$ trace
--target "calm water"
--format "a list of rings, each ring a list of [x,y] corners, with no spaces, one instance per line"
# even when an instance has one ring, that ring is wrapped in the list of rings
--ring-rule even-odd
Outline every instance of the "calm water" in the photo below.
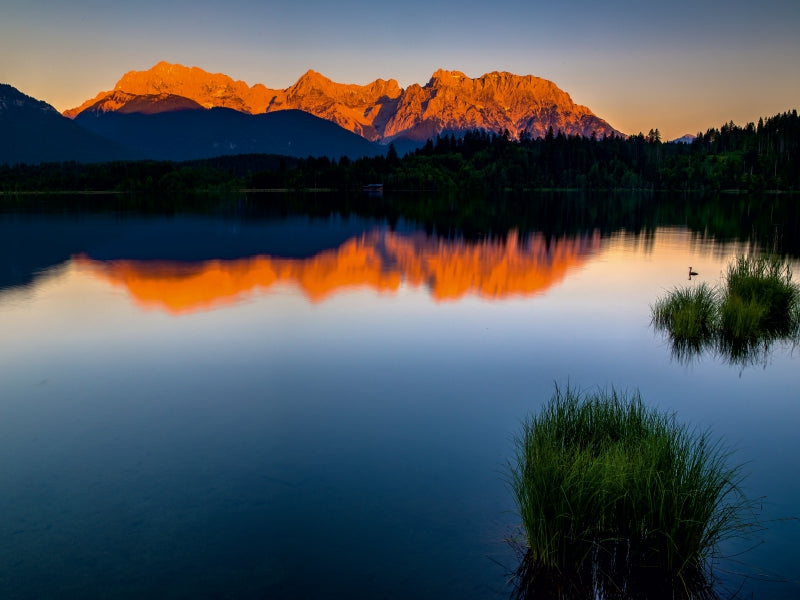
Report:
[[[504,566],[516,566],[504,539],[518,525],[504,476],[520,421],[551,396],[554,384],[640,390],[646,402],[726,438],[746,465],[749,494],[761,498],[763,530],[747,542],[728,544],[726,553],[756,547],[719,567],[723,590],[739,588],[757,597],[794,598],[800,595],[800,487],[796,479],[800,468],[800,349],[778,344],[751,365],[730,365],[722,356],[706,355],[687,363],[672,358],[669,345],[649,327],[649,305],[664,291],[687,282],[688,265],[701,274],[691,281],[716,283],[727,261],[747,249],[746,243],[708,237],[671,224],[643,234],[588,229],[563,235],[517,234],[479,241],[437,238],[408,225],[341,217],[262,219],[236,217],[3,214],[0,222],[0,598],[503,598],[509,595]]]

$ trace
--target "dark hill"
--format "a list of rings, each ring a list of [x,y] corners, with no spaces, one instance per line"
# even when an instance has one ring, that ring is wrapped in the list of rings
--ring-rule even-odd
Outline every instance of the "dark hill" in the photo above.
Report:
[[[178,110],[153,114],[89,111],[85,111],[75,118],[75,122],[93,132],[113,140],[133,150],[138,157],[163,160],[191,160],[223,155],[257,153],[276,154],[299,157],[318,156],[357,158],[385,153],[385,147],[375,144],[328,121],[298,110],[279,111],[267,114],[253,115],[225,108]]]
[[[171,94],[153,94],[151,95],[126,95],[128,98],[119,98],[121,105],[115,111],[122,113],[130,113],[153,114],[186,110],[201,110],[204,108],[193,100],[184,97]],[[92,112],[107,112],[107,110],[103,110],[102,102],[97,102],[96,108],[92,107],[86,110]],[[119,92],[113,96],[123,96],[123,93]]]
[[[0,164],[56,162],[68,161],[89,162],[100,162],[127,158],[128,154],[120,145],[86,130],[72,120],[61,115],[50,105],[26,95],[10,85],[0,83]]]

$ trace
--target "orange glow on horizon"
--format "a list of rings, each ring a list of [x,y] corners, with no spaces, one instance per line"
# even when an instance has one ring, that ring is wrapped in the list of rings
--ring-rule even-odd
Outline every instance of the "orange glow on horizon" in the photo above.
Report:
[[[591,253],[600,247],[600,234],[547,242],[542,236],[534,236],[521,241],[513,232],[505,242],[487,240],[478,243],[434,239],[423,234],[405,235],[391,232],[375,231],[348,240],[337,249],[327,250],[307,259],[283,259],[263,255],[234,260],[212,260],[195,263],[129,260],[98,261],[84,255],[73,257],[76,264],[99,278],[126,289],[141,308],[163,310],[176,315],[211,309],[238,302],[257,291],[265,291],[279,284],[297,286],[311,302],[320,302],[342,290],[364,288],[383,293],[395,293],[403,283],[413,287],[426,287],[436,301],[454,301],[472,294],[487,299],[501,299],[513,296],[528,296],[542,292],[564,279],[568,271],[583,264]]]

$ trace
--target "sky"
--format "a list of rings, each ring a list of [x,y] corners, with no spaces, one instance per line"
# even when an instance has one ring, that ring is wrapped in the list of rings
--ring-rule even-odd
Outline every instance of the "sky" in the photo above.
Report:
[[[740,125],[800,107],[800,0],[673,0],[669,2],[556,0],[484,1],[461,0],[392,2],[309,0],[229,0],[225,2],[174,0],[118,2],[111,0],[0,0],[0,80],[63,111],[113,87],[126,71],[148,69],[162,60],[226,74],[249,84],[261,83],[272,89],[287,88],[310,68],[340,83],[366,84],[378,78],[398,80],[402,88],[414,83],[425,84],[437,68],[462,71],[470,78],[498,70],[547,78],[624,134],[634,134],[658,128],[665,140],[734,122]]]

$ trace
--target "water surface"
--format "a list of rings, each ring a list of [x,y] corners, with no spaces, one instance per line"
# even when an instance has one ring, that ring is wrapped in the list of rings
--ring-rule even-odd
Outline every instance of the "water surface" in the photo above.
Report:
[[[0,513],[0,595],[5,598],[251,598],[274,597],[385,598],[507,598],[506,572],[516,565],[505,539],[519,523],[504,478],[520,421],[550,398],[554,383],[640,390],[645,401],[722,436],[738,448],[735,459],[746,464],[748,493],[758,498],[765,530],[747,544],[756,548],[720,565],[721,591],[743,585],[746,593],[779,598],[797,597],[800,489],[794,476],[799,470],[798,349],[780,343],[753,365],[731,364],[713,353],[682,363],[650,326],[649,304],[673,286],[717,281],[728,260],[749,249],[747,242],[708,236],[671,223],[646,232],[585,228],[567,233],[530,231],[474,240],[438,236],[406,223],[343,217],[250,219],[236,216],[36,215],[0,214]],[[723,548],[729,555],[745,546],[744,541]],[[701,274],[687,282],[688,265]],[[740,575],[764,574],[768,582]]]

